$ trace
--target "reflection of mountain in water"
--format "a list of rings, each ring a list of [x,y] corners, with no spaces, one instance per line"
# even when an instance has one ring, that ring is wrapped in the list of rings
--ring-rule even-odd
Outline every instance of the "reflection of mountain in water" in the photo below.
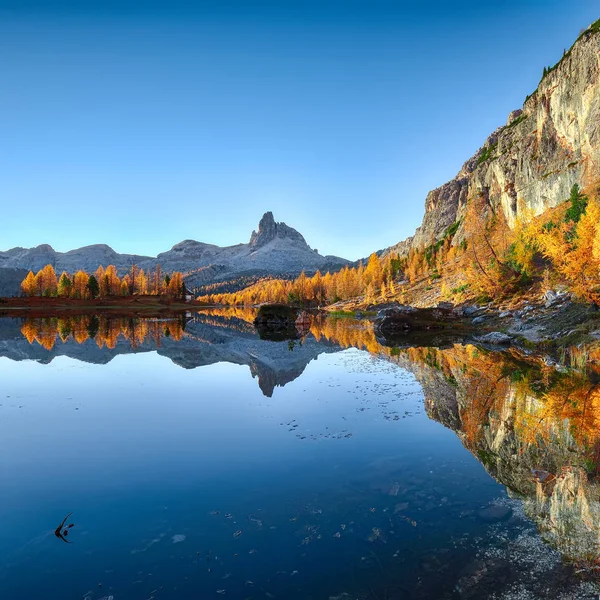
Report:
[[[253,377],[257,377],[259,386],[265,396],[271,397],[275,387],[285,385],[300,376],[308,364],[322,353],[340,351],[338,346],[325,342],[319,342],[310,334],[301,341],[290,341],[276,342],[261,340],[253,327],[244,321],[216,316],[199,315],[187,324],[185,334],[180,342],[164,341],[158,353],[168,357],[176,364],[185,368],[194,368],[219,362],[225,362],[249,366]]]
[[[413,372],[422,385],[426,397],[425,404],[429,416],[455,431],[465,446],[478,457],[490,474],[507,487],[510,493],[523,501],[525,511],[537,524],[543,536],[567,558],[588,567],[595,566],[600,558],[600,486],[598,482],[600,449],[600,385],[579,373],[556,368],[544,361],[513,352],[489,352],[473,346],[457,345],[448,349],[413,348],[400,351],[392,360]]]
[[[265,396],[272,396],[275,386],[282,386],[300,376],[308,364],[322,353],[354,347],[378,354],[413,372],[422,386],[428,415],[457,433],[464,445],[482,462],[488,472],[522,500],[527,513],[537,524],[544,537],[566,557],[588,566],[600,560],[600,486],[598,482],[600,451],[600,385],[589,377],[575,371],[566,372],[555,364],[514,351],[494,352],[470,345],[450,344],[440,347],[389,348],[379,345],[369,324],[334,318],[314,318],[309,333],[301,341],[275,342],[260,340],[251,323],[254,313],[245,310],[201,312],[189,320],[109,319],[72,318],[69,322],[54,319],[21,321],[0,318],[0,355],[15,360],[33,359],[45,363],[60,355],[95,363],[106,363],[119,354],[155,351],[187,370],[224,361],[249,367]]]
[[[201,313],[186,322],[179,319],[143,319],[83,316],[64,318],[36,319],[0,319],[0,355],[14,360],[35,360],[46,364],[60,355],[91,363],[106,364],[118,355],[153,351],[172,360],[176,364],[187,369],[223,362],[249,366],[252,376],[258,378],[259,387],[266,396],[272,396],[275,387],[284,385],[300,376],[308,364],[324,352],[336,352],[340,347],[325,340],[319,341],[311,334],[302,340],[275,342],[261,340],[252,325],[240,318]]]

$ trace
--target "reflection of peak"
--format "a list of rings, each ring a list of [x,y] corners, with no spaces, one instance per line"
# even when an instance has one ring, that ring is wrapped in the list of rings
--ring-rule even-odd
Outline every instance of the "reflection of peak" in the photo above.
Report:
[[[138,320],[123,330],[123,319],[95,318],[97,322],[77,321],[83,328],[76,331],[59,319],[53,329],[42,319],[26,319],[21,322],[15,319],[0,319],[0,356],[15,360],[32,360],[48,363],[58,356],[104,365],[117,355],[155,351],[183,368],[190,369],[222,362],[248,366],[253,377],[257,377],[259,386],[265,396],[271,397],[276,387],[281,387],[299,377],[310,362],[324,352],[337,352],[341,347],[323,340],[319,342],[311,335],[290,347],[289,341],[275,342],[260,339],[253,326],[242,319],[200,314],[185,325],[185,334],[177,328],[178,320]],[[164,328],[169,328],[169,334],[166,338]]]
[[[324,352],[334,352],[340,349],[337,345],[317,341],[311,336],[307,336],[302,344],[295,344],[291,351],[288,341],[276,342],[261,340],[253,330],[250,334],[247,323],[234,319],[218,319],[202,315],[186,325],[186,336],[178,343],[164,342],[159,354],[168,356],[177,364],[185,368],[193,368],[219,362],[226,362],[248,366],[253,377],[257,377],[259,386],[265,396],[272,397],[275,387],[282,387],[300,376],[310,362]]]
[[[259,223],[258,231],[253,231],[250,240],[250,245],[251,249],[257,249],[269,243],[277,238],[295,240],[306,245],[305,239],[299,232],[282,222],[279,223],[275,222],[272,212],[269,211],[264,214]]]
[[[266,397],[272,397],[275,387],[282,387],[301,376],[310,360],[316,360],[319,353],[327,350],[316,343],[307,342],[308,350],[309,351],[300,356],[297,352],[295,356],[291,356],[294,352],[290,352],[286,342],[277,343],[279,348],[282,350],[281,359],[278,364],[270,364],[262,362],[258,360],[249,364],[250,370],[253,377],[258,376],[258,384],[261,390]]]

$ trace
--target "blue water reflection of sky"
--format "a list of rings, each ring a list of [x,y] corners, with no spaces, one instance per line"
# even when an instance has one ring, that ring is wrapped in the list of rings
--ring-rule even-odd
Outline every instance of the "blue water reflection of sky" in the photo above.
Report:
[[[223,577],[236,569],[249,579],[268,578],[269,568],[296,570],[304,563],[300,588],[330,585],[348,566],[336,559],[321,573],[335,529],[340,526],[329,519],[349,520],[358,505],[391,499],[386,492],[371,490],[351,501],[352,489],[374,479],[384,486],[416,478],[421,487],[448,485],[437,478],[452,472],[469,486],[459,492],[465,501],[484,503],[504,492],[462,446],[455,434],[425,417],[420,388],[413,377],[396,366],[354,349],[321,355],[299,377],[265,398],[247,367],[223,363],[186,371],[157,353],[119,355],[106,365],[88,364],[60,356],[48,364],[0,359],[0,481],[3,490],[0,513],[4,528],[0,543],[0,590],[38,594],[59,585],[77,598],[99,582],[134,599],[136,590],[152,591],[153,579],[166,589],[164,597],[193,598],[192,589],[212,589],[215,585],[190,565],[209,549],[223,555]],[[308,505],[323,511],[315,514],[328,540],[309,552],[301,547],[293,515],[305,515]],[[233,530],[244,531],[237,547],[262,554],[254,568],[245,557],[233,565]],[[66,547],[50,533],[70,510],[75,524]],[[265,526],[255,531],[247,515],[255,515]],[[363,551],[352,542],[346,548],[350,556]],[[231,593],[241,584],[232,574]],[[173,544],[173,536],[185,536],[180,543]],[[315,560],[308,576],[306,561]],[[229,521],[222,516],[229,512],[235,516]]]

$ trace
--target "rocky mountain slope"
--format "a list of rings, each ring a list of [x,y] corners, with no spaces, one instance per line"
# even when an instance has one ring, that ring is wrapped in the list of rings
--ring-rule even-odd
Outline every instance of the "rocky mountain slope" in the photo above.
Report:
[[[582,33],[572,47],[563,57],[543,78],[535,91],[527,97],[522,108],[511,112],[505,125],[493,132],[478,151],[463,166],[455,178],[429,193],[425,202],[425,213],[422,223],[413,236],[383,251],[392,251],[406,256],[411,248],[421,249],[441,239],[448,228],[464,217],[467,199],[483,194],[494,211],[501,210],[512,228],[522,210],[531,210],[536,215],[568,199],[571,187],[576,183],[583,187],[600,179],[600,19]],[[463,220],[452,242],[460,243],[465,225]]]
[[[133,263],[144,269],[152,269],[159,263],[164,271],[182,271],[185,275],[188,286],[204,285],[243,276],[285,275],[296,276],[304,269],[310,274],[319,269],[336,271],[349,262],[336,256],[323,256],[311,248],[300,233],[282,222],[275,222],[272,212],[266,212],[260,221],[257,231],[253,231],[249,243],[225,247],[189,240],[178,243],[169,250],[154,257],[118,253],[106,245],[93,245],[62,253],[45,244],[30,249],[16,248],[0,253],[0,290],[3,295],[13,295],[19,293],[18,284],[22,278],[21,273],[15,274],[15,269],[36,271],[51,263],[57,272],[65,271],[73,272],[80,268],[92,272],[99,266],[115,265],[120,272],[126,272]]]
[[[27,275],[27,271],[23,269],[4,269],[0,268],[0,297],[15,295],[20,289],[20,284],[23,279]]]

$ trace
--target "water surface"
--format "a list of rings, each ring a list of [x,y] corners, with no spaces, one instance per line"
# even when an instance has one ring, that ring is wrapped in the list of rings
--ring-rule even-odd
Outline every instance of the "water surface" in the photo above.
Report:
[[[344,320],[317,321],[299,339],[277,342],[261,340],[244,314],[203,313],[190,319],[152,320],[96,318],[28,320],[0,319],[0,479],[1,485],[0,588],[1,598],[98,599],[298,598],[392,599],[508,597],[544,582],[547,589],[529,597],[595,598],[588,584],[580,584],[557,549],[543,542],[527,502],[510,499],[520,485],[523,498],[536,489],[527,465],[508,470],[515,481],[498,481],[501,453],[490,459],[490,407],[464,412],[455,398],[465,385],[458,374],[472,367],[488,374],[493,370],[474,349],[461,346],[399,350],[380,346],[368,325]],[[70,511],[65,534],[61,540],[53,531]],[[492,354],[487,360],[502,372],[507,366]],[[481,401],[482,380],[478,380],[470,396]]]

